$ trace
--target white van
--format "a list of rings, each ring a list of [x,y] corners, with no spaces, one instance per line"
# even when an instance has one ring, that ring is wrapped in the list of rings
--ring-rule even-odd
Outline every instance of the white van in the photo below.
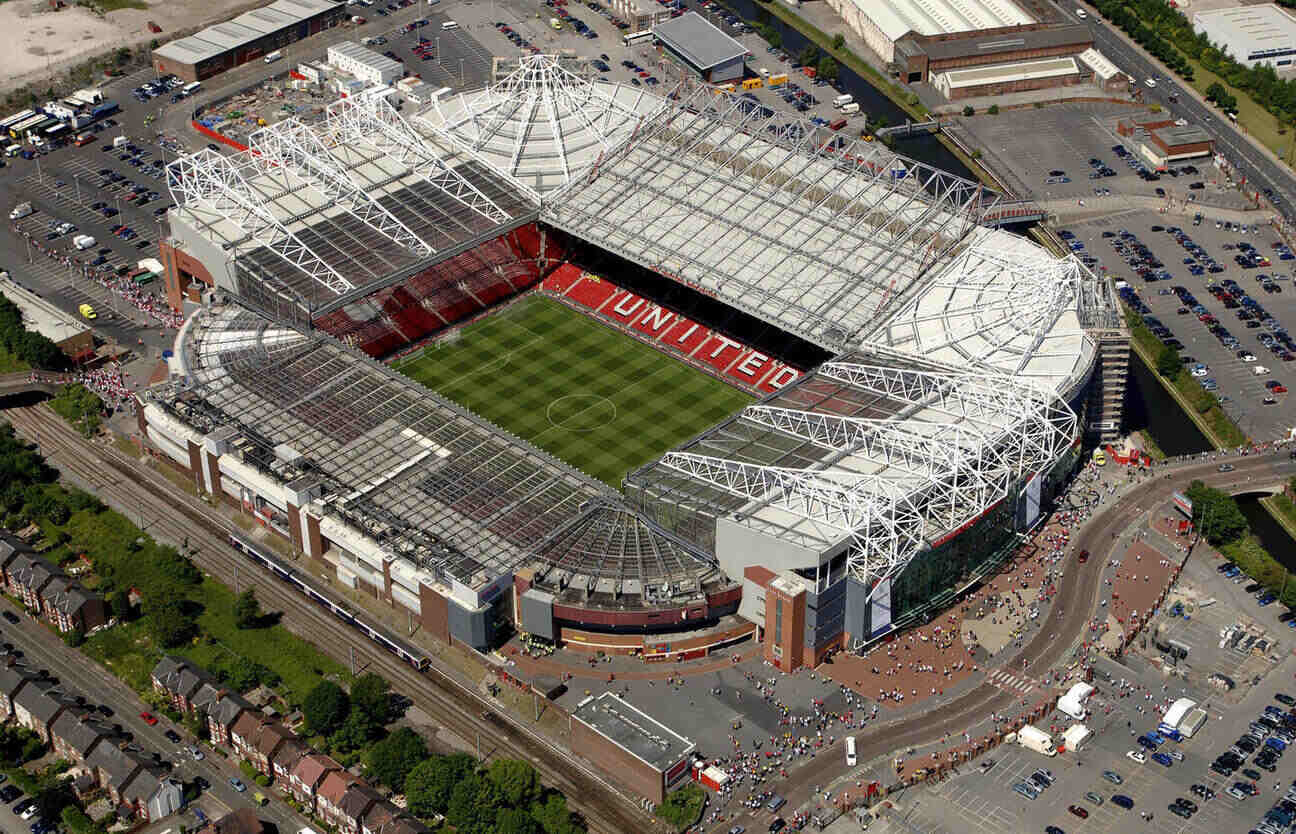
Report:
[[[1270,369],[1264,366],[1259,365],[1255,365],[1253,368],[1253,374],[1257,376],[1261,376],[1270,373]]]
[[[1082,20],[1087,19],[1087,14],[1085,10],[1080,8],[1077,8],[1075,13],[1078,18]]]
[[[833,106],[839,109],[845,105],[851,103],[854,97],[850,94],[843,94],[836,97],[833,102]]]
[[[277,50],[265,55],[263,61],[268,64],[280,60],[283,56],[281,51]]]
[[[857,763],[856,744],[855,737],[849,735],[846,739],[846,767],[855,767]]]
[[[441,23],[441,30],[453,30],[459,28],[459,24],[453,20],[449,20]]]

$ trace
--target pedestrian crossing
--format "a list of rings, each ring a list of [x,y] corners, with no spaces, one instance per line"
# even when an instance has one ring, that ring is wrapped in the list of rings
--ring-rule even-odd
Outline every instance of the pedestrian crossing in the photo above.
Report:
[[[1014,675],[1004,670],[1000,669],[992,672],[987,676],[987,681],[1000,689],[1022,695],[1028,694],[1036,688],[1036,682],[1027,677]]]

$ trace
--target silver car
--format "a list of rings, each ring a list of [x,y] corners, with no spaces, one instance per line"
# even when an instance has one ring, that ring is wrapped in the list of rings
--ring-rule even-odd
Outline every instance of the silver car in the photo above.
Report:
[[[1025,782],[1019,782],[1011,786],[1013,790],[1024,797],[1033,800],[1037,799],[1040,793],[1035,787]]]

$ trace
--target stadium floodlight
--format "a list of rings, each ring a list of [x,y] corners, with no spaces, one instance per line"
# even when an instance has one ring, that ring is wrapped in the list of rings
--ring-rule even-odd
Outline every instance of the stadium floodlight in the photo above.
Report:
[[[253,133],[250,138],[251,151],[270,164],[292,168],[300,172],[302,178],[327,196],[333,204],[341,206],[371,228],[420,256],[433,255],[433,247],[420,238],[376,199],[353,180],[351,173],[332,155],[316,132],[296,119],[287,119]]]
[[[231,249],[246,240],[252,240],[265,246],[317,282],[338,295],[354,288],[352,284],[299,239],[289,228],[290,218],[281,220],[271,209],[276,197],[300,187],[300,182],[276,182],[274,192],[253,187],[244,172],[260,177],[266,171],[249,155],[227,156],[205,148],[196,153],[180,157],[169,165],[168,186],[177,205],[193,208],[204,208],[237,227],[243,235],[242,239],[228,242]],[[278,171],[278,179],[286,179],[286,172]]]
[[[439,158],[432,147],[383,99],[375,96],[346,98],[329,105],[323,127],[334,142],[356,145],[380,151],[397,160],[438,189],[494,223],[506,223],[511,217],[461,173]]]

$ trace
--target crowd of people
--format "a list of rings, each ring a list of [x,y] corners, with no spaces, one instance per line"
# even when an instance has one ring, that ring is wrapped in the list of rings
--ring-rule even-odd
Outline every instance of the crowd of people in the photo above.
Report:
[[[97,283],[135,308],[163,328],[178,329],[183,318],[171,309],[164,299],[146,290],[127,276],[118,275],[108,264],[94,265],[72,252],[46,245],[44,241],[14,223],[11,227],[15,234],[23,238],[33,250]]]
[[[126,380],[126,376],[119,363],[113,362],[103,367],[91,370],[54,374],[46,372],[33,371],[29,378],[31,382],[47,382],[61,385],[72,384],[80,384],[99,396],[106,409],[114,412],[122,408],[133,415],[135,407],[134,392]]]

